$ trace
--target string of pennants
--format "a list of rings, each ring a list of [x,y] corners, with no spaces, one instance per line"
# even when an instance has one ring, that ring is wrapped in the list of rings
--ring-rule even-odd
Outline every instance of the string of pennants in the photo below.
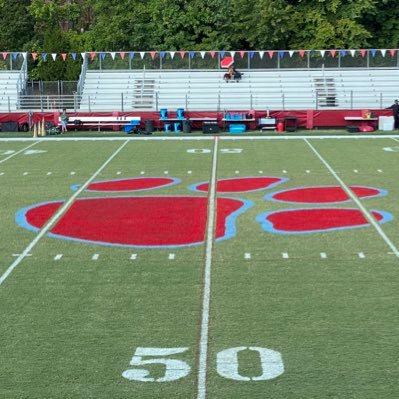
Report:
[[[88,56],[92,61],[99,56],[103,61],[108,54],[114,61],[117,56],[123,60],[127,57],[132,60],[137,55],[143,60],[147,54],[151,59],[155,59],[157,53],[163,60],[168,54],[172,60],[177,55],[183,60],[185,57],[194,58],[198,53],[203,60],[208,53],[213,59],[218,55],[222,59],[227,56],[244,58],[247,54],[252,60],[257,53],[262,60],[266,56],[271,59],[276,56],[282,58],[286,56],[293,57],[294,54],[299,54],[300,57],[304,57],[308,53],[321,55],[324,59],[325,55],[329,55],[333,58],[337,56],[345,57],[347,55],[354,57],[359,54],[364,58],[369,52],[373,58],[380,53],[384,58],[388,52],[392,58],[399,50],[397,49],[380,49],[338,50],[332,49],[330,50],[291,50],[287,51],[279,50],[257,51],[160,51],[126,52],[122,51],[118,52],[94,52],[72,53],[39,53],[35,52],[29,53],[30,57],[34,60],[43,59],[43,60],[52,59],[54,62],[57,58],[65,61],[69,58],[76,60],[81,57],[83,59]],[[15,60],[21,55],[25,60],[28,56],[28,53],[10,52],[1,52],[1,56],[4,61],[9,57]]]

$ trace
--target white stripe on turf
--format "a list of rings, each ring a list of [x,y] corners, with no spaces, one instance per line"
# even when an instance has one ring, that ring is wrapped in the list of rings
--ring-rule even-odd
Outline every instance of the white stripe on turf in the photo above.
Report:
[[[197,393],[197,399],[206,399],[206,386],[208,349],[209,329],[210,307],[211,285],[211,277],[212,253],[214,237],[216,202],[216,176],[218,149],[218,138],[214,137],[214,142],[212,168],[209,190],[207,231],[206,234],[206,246],[205,263],[203,293],[202,311],[199,350],[198,380]]]
[[[369,222],[373,226],[380,236],[391,249],[395,255],[395,256],[399,257],[399,251],[393,243],[384,232],[381,227],[369,211],[365,208],[356,195],[345,183],[337,174],[334,170],[316,149],[307,139],[303,139],[314,153],[325,166],[333,176],[339,183],[344,190],[348,195],[356,204],[365,217]]]
[[[110,156],[90,178],[74,193],[43,227],[39,232],[34,239],[0,277],[0,287],[8,277],[13,271],[30,252],[36,245],[39,241],[53,226],[59,219],[69,208],[73,202],[100,173],[126,145],[129,142],[125,140],[125,142]]]
[[[35,141],[34,143],[20,150],[5,158],[1,160],[0,159],[0,164],[17,155],[23,152],[29,148],[30,148],[39,143],[39,141]]]

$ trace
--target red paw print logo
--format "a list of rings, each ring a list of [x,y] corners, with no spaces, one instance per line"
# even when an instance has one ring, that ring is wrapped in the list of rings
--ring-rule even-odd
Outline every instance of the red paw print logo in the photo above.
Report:
[[[133,195],[133,193],[159,189],[181,183],[180,179],[161,177],[137,177],[133,178],[95,182],[89,185],[86,191],[100,193],[129,193],[129,195],[78,198],[50,231],[48,235],[57,238],[110,246],[160,248],[188,246],[202,244],[205,238],[208,206],[208,181],[191,185],[188,189],[205,194],[196,196]],[[370,225],[359,209],[331,207],[318,207],[314,208],[297,208],[259,214],[257,220],[265,231],[285,234],[310,233],[340,229],[364,227]],[[215,236],[217,241],[229,239],[236,235],[236,220],[238,216],[254,205],[251,201],[230,196],[240,193],[270,189],[288,180],[280,177],[267,177],[261,176],[217,180],[217,187]],[[339,187],[305,187],[266,194],[265,200],[308,205],[345,202],[350,200],[345,192]],[[65,202],[63,201],[52,201],[38,204],[19,210],[16,216],[17,223],[23,227],[33,231],[39,231]],[[365,198],[386,195],[384,190],[367,187],[350,187],[359,198]],[[373,210],[372,214],[379,223],[390,221],[393,217],[386,212]],[[71,188],[76,191],[78,185]]]

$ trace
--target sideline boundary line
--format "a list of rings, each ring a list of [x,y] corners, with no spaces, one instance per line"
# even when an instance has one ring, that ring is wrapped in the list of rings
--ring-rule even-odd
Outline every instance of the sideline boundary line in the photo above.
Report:
[[[209,141],[214,140],[214,136],[197,136],[191,137],[187,136],[175,137],[156,136],[152,137],[131,137],[127,138],[123,137],[79,137],[47,138],[45,137],[40,139],[40,141],[58,141],[62,142],[75,141],[153,141],[200,141],[207,140]],[[314,136],[310,135],[296,136],[215,136],[222,140],[232,141],[239,140],[292,140],[315,139],[348,139],[352,140],[373,139],[399,139],[399,135],[379,135],[349,136],[327,135]],[[0,138],[0,142],[15,141],[28,141],[26,142],[37,140],[36,138]]]
[[[216,177],[218,150],[218,137],[214,137],[214,141],[212,169],[209,192],[208,219],[207,227],[205,265],[204,274],[202,311],[199,350],[198,373],[197,399],[206,399],[206,385],[208,352],[209,330],[210,307],[211,285],[212,249],[213,250],[216,210]]]
[[[393,252],[396,257],[399,257],[399,251],[382,229],[378,223],[370,213],[363,205],[358,198],[354,193],[337,174],[334,170],[329,164],[316,149],[307,139],[304,139],[305,142],[324,165],[338,182],[344,190],[355,203],[369,222],[376,230],[381,237]]]
[[[36,142],[16,152],[5,158],[1,160],[0,159],[0,164],[19,154],[39,143],[36,138]]]
[[[30,252],[36,245],[39,241],[50,229],[58,220],[69,208],[82,191],[84,191],[86,188],[126,145],[129,141],[125,141],[100,167],[64,204],[53,216],[44,226],[33,240],[0,277],[0,287],[13,271]]]

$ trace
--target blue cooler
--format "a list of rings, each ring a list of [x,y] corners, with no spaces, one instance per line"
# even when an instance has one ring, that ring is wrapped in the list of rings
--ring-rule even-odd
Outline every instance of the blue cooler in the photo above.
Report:
[[[168,119],[168,109],[160,109],[160,119]]]
[[[178,108],[176,111],[177,115],[177,119],[183,119],[185,118],[184,113],[184,109],[182,108]]]
[[[244,124],[230,124],[229,127],[229,132],[232,133],[245,133],[246,129],[246,125]]]

